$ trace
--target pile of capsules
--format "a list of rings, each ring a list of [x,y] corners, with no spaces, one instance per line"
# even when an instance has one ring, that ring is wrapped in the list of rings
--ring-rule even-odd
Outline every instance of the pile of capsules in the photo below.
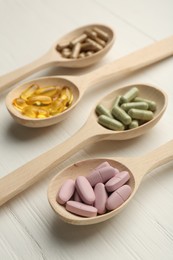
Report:
[[[21,93],[20,97],[14,99],[13,101],[13,105],[24,115],[31,118],[45,118],[50,117],[63,112],[64,111],[69,108],[69,107],[72,103],[73,99],[73,94],[70,88],[66,87],[67,86],[59,87],[55,86],[41,87],[36,84],[33,84]]]
[[[138,97],[139,91],[138,87],[133,87],[127,92],[122,96],[118,96],[116,97],[111,110],[108,110],[107,108],[100,104],[96,107],[96,113],[98,116],[98,122],[103,126],[109,129],[117,131],[127,130],[135,128],[153,119],[155,110],[156,110],[156,104],[154,101]]]
[[[109,39],[109,34],[99,28],[95,27],[94,27],[90,29],[86,29],[83,33],[72,40],[73,41],[62,43],[57,45],[57,49],[61,54],[64,58],[68,58],[72,59],[88,57],[101,50],[105,47]]]
[[[121,205],[128,199],[131,194],[132,190],[130,186],[126,183],[130,180],[130,175],[128,171],[120,171],[112,166],[106,161],[97,166],[87,177],[82,176],[78,176],[75,180],[71,179],[67,179],[62,185],[57,195],[56,199],[58,203],[65,206],[66,210],[77,215],[85,217],[92,217],[103,214],[109,211],[111,211],[117,208]]]

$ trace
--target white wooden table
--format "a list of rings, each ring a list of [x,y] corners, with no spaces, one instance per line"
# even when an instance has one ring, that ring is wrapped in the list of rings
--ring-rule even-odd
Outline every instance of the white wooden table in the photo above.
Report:
[[[54,126],[43,129],[31,129],[23,127],[14,122],[5,107],[5,92],[0,98],[0,177],[4,176],[39,155],[72,136],[85,122],[91,109],[100,98],[118,86],[123,86],[130,83],[147,82],[158,86],[166,91],[169,98],[169,102],[167,110],[160,122],[147,134],[133,140],[117,142],[113,141],[104,141],[86,147],[54,169],[48,177],[0,208],[0,260],[35,260],[42,259],[47,260],[114,259],[173,260],[173,162],[159,168],[144,178],[143,182],[135,197],[124,211],[113,219],[101,224],[88,226],[74,226],[66,224],[60,220],[52,210],[47,200],[47,187],[50,179],[60,170],[72,163],[82,159],[109,156],[130,156],[141,155],[148,152],[171,139],[173,134],[173,57],[134,74],[118,82],[101,85],[88,90],[79,107],[75,109],[71,118]],[[50,68],[34,75],[28,79],[47,75],[82,74],[154,42],[173,34],[173,1],[169,0],[106,0],[85,1],[73,0],[44,0],[40,1],[18,0],[0,0],[0,75],[4,74],[25,64],[44,54],[55,41],[70,30],[82,25],[94,23],[105,23],[115,28],[117,35],[116,43],[106,57],[98,64],[91,68],[74,70],[58,68]]]

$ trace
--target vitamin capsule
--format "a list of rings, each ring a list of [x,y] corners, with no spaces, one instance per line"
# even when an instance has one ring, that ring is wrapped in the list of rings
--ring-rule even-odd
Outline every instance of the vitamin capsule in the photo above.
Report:
[[[132,122],[130,123],[128,127],[130,128],[128,129],[132,129],[135,128],[139,126],[139,122],[136,120],[132,120]]]
[[[134,109],[130,109],[128,112],[128,114],[132,117],[130,118],[137,119],[147,121],[151,121],[149,120],[153,119],[153,112],[147,110],[146,112],[146,110]]]
[[[37,114],[37,118],[45,118],[49,117],[49,110],[48,110],[38,107]]]
[[[98,37],[107,42],[109,38],[108,34],[104,31],[99,28],[95,27],[94,26],[93,31],[95,31],[96,32]]]
[[[94,38],[97,37],[97,33],[93,31],[90,29],[86,29],[84,32],[86,35],[92,39],[96,39]]]
[[[71,57],[71,53],[72,53],[70,49],[66,48],[62,50],[62,53],[61,53],[64,58],[70,58]]]
[[[63,87],[61,91],[60,96],[59,98],[65,101],[64,104],[65,105],[69,106],[69,104],[70,106],[73,100],[73,95],[71,90],[67,87]]]
[[[153,112],[156,110],[156,103],[155,102],[151,100],[145,99],[138,97],[137,96],[134,100],[134,102],[146,102],[148,105],[149,107],[147,108]]]
[[[117,208],[121,205],[128,199],[131,194],[132,190],[130,186],[128,185],[124,185],[118,189],[111,194],[108,198],[106,204],[107,211],[108,210],[113,210]]]
[[[78,57],[81,58],[85,58],[85,56],[86,56],[84,52],[81,52]]]
[[[80,42],[79,42],[75,44],[72,50],[71,54],[71,58],[75,58],[74,59],[78,57],[80,52],[81,46]]]
[[[94,205],[97,209],[97,212],[100,214],[104,214],[106,211],[106,202],[108,197],[105,187],[103,183],[99,183],[97,184],[96,184],[94,189],[95,195],[95,200]]]
[[[39,89],[35,91],[35,95],[42,95],[40,96],[45,95],[51,97],[55,95],[57,92],[57,88],[53,86],[49,87],[39,88]]]
[[[53,115],[63,112],[65,108],[65,106],[62,100],[57,100],[53,101],[50,105],[48,109],[49,109],[50,116],[51,115]]]
[[[30,105],[35,105],[39,106],[44,105],[48,105],[52,102],[51,97],[47,96],[43,96],[39,95],[41,96],[33,96],[29,98],[28,99],[27,103]]]
[[[25,107],[24,107],[21,112],[22,112],[22,114],[31,118],[36,118],[37,116],[37,109],[33,106],[29,105]]]
[[[77,215],[85,217],[93,217],[97,215],[97,209],[95,207],[87,205],[83,203],[75,201],[68,201],[66,204],[66,210]]]
[[[69,48],[69,42],[62,42],[64,43],[59,43],[56,48],[58,51],[61,51],[66,48]]]
[[[92,51],[87,51],[86,53],[86,57],[93,55],[95,53]]]
[[[92,43],[86,42],[82,44],[81,45],[81,51],[94,51],[95,49],[95,48]]]
[[[87,36],[84,32],[83,34],[77,37],[70,42],[70,45],[73,46],[77,44],[78,43],[80,43],[84,41],[87,37]]]
[[[106,161],[98,165],[95,169],[95,170],[103,168],[108,166],[109,168],[110,164]]]
[[[112,108],[115,106],[119,106],[121,103],[121,97],[123,96],[120,95],[116,97],[113,103]]]
[[[77,191],[83,202],[85,202],[87,204],[92,205],[94,203],[95,199],[95,195],[92,187],[91,186],[91,185],[87,179],[83,176],[78,176],[76,180],[75,184]]]
[[[147,110],[149,106],[148,105],[146,102],[129,102],[127,103],[123,103],[121,106],[122,109],[126,111],[126,112],[132,108],[140,109],[145,110]]]
[[[125,125],[129,125],[131,122],[131,117],[121,108],[117,106],[114,106],[112,110],[112,113],[115,118],[116,119],[118,120]]]
[[[75,190],[75,181],[71,179],[69,179],[65,181],[62,185],[57,195],[57,199],[56,197],[57,202],[61,204],[65,204],[72,196]]]
[[[106,43],[105,41],[97,37],[95,37],[94,41],[95,39],[95,43],[96,42],[102,46],[103,47],[105,47]]]
[[[96,106],[96,113],[99,115],[105,115],[111,118],[113,118],[113,117],[109,110],[102,105],[100,104]]]
[[[52,101],[58,100],[57,99],[59,98],[62,88],[60,87],[56,87],[56,92],[52,97],[51,95]]]
[[[115,119],[108,117],[104,115],[100,115],[98,118],[98,123],[105,127],[109,128],[109,129],[117,131],[120,131],[124,130],[124,125],[122,123]]]
[[[93,170],[89,176],[87,176],[87,180],[88,180],[92,187],[96,185],[98,183],[104,183],[106,182],[113,177],[119,172],[116,168],[114,168],[111,166],[105,166],[107,167],[103,167],[98,169]]]
[[[126,183],[129,180],[130,176],[129,172],[125,171],[121,171],[123,172],[119,172],[116,176],[112,178],[107,182],[106,181],[105,187],[108,192],[112,192],[116,190]]]
[[[22,92],[20,98],[25,99],[23,100],[27,101],[29,97],[30,97],[34,94],[37,89],[39,89],[39,86],[35,84],[32,85]]]
[[[134,87],[132,88],[127,92],[123,95],[121,99],[123,103],[125,103],[129,102],[135,98],[136,98],[139,92],[139,91],[137,87]]]
[[[99,44],[93,40],[89,38],[88,37],[86,41],[90,43],[94,46],[94,50],[97,51],[99,51],[103,49],[103,47]]]
[[[25,100],[21,98],[17,98],[13,100],[13,105],[18,109],[21,111],[23,108],[27,106],[27,104]]]

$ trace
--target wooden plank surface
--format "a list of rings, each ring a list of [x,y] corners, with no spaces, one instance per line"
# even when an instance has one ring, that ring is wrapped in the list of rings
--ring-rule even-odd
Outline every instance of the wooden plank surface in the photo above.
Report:
[[[7,260],[15,259],[20,260],[40,259],[49,260],[112,259],[173,260],[173,162],[154,171],[144,179],[139,190],[133,200],[123,212],[114,218],[104,223],[85,227],[80,227],[68,225],[62,222],[51,209],[47,200],[47,188],[49,181],[57,172],[73,162],[84,159],[102,156],[135,156],[144,154],[173,138],[173,126],[172,122],[173,114],[173,57],[134,74],[117,82],[113,82],[91,88],[87,92],[80,105],[72,114],[71,118],[54,126],[43,129],[31,129],[23,127],[14,122],[5,107],[5,93],[0,95],[0,176],[3,176],[51,148],[67,139],[81,127],[86,120],[92,107],[103,96],[118,86],[140,82],[153,84],[165,90],[168,95],[169,103],[166,112],[160,122],[147,134],[133,140],[117,142],[105,141],[86,147],[67,160],[56,167],[48,177],[0,208],[0,260]],[[112,49],[100,63],[89,68],[76,70],[57,68],[51,68],[33,75],[29,79],[47,75],[83,74],[156,41],[173,34],[173,19],[172,15],[173,5],[172,0],[121,0],[94,0],[84,1],[74,0],[70,1],[50,0],[37,1],[21,0],[0,0],[0,75],[4,74],[29,62],[44,54],[57,39],[71,30],[86,24],[97,23],[104,23],[113,27],[117,34],[117,39]]]

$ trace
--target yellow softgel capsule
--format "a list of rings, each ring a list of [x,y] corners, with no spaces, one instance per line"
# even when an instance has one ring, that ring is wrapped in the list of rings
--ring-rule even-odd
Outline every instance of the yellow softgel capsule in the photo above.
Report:
[[[48,109],[46,110],[47,109],[38,108],[37,113],[37,118],[45,118],[49,117],[49,110]]]
[[[67,106],[68,106],[72,103],[73,99],[73,95],[71,90],[67,87],[63,87],[61,91],[60,98],[61,99],[65,101]]]
[[[61,91],[61,87],[56,87],[56,92],[52,97],[53,102],[54,101],[58,99],[60,95]]]
[[[62,101],[63,100],[55,100],[57,101],[53,101],[49,107],[50,116],[51,115],[55,115],[59,113],[63,112],[65,106],[64,105]]]
[[[42,95],[40,96],[45,95],[51,97],[52,97],[56,94],[57,90],[58,89],[54,86],[49,86],[51,87],[38,88],[40,89],[36,90],[35,94],[38,95]]]
[[[24,107],[22,110],[22,114],[31,118],[36,118],[37,116],[37,109],[33,106],[27,105],[29,106]]]
[[[13,104],[17,109],[21,111],[23,108],[27,106],[26,101],[24,99],[20,98],[17,98],[13,100]]]
[[[26,89],[26,90],[21,93],[20,98],[24,99],[25,101],[29,100],[27,99],[32,96],[35,92],[35,91],[39,89],[39,86],[35,84],[32,85]]]
[[[29,98],[28,99],[27,103],[30,105],[35,105],[39,106],[43,105],[47,105],[51,104],[52,100],[51,97],[45,96],[33,96]]]

